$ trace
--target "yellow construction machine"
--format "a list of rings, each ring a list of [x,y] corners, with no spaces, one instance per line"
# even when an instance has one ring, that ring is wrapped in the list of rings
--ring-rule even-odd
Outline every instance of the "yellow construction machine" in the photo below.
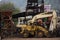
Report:
[[[51,31],[52,33],[56,30],[57,16],[56,11],[53,10],[49,11],[43,11],[45,10],[44,5],[44,0],[41,0],[38,4],[38,0],[27,0],[27,1],[26,14],[25,12],[23,16],[25,17],[19,17],[18,18],[18,24],[15,26],[18,28],[20,29],[18,29],[19,33],[20,34],[24,37],[50,37],[51,36],[50,33]],[[28,17],[30,18],[26,17],[30,15],[32,15],[32,18]],[[40,6],[37,5],[41,2]],[[19,15],[21,16],[21,14]],[[29,14],[29,12],[30,12],[30,13]],[[32,13],[31,14],[31,12],[32,12]]]
[[[36,15],[32,18],[33,19],[27,20],[27,24],[25,24],[23,23],[24,21],[23,20],[24,20],[24,18],[18,18],[18,24],[16,25],[16,27],[20,28],[19,30],[21,31],[19,32],[23,37],[50,37],[51,35],[50,34],[51,31],[53,33],[55,30],[56,29],[56,23],[57,23],[57,14],[56,14],[56,11],[44,12],[44,13],[40,13]],[[22,23],[22,24],[21,24]]]

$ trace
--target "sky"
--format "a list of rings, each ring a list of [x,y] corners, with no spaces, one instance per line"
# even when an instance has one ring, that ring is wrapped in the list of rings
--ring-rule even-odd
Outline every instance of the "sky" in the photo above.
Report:
[[[16,7],[20,9],[22,11],[20,12],[25,11],[26,3],[27,5],[27,0],[0,0],[3,2],[10,2],[14,4],[15,6]]]
[[[0,1],[5,2],[10,2],[14,4],[15,6],[16,7],[20,9],[22,13],[24,11],[25,11],[26,6],[27,2],[27,0],[0,0]],[[60,9],[60,0],[45,0],[45,4],[51,4],[52,8],[55,9]]]
[[[2,0],[0,0],[0,1],[1,1]]]

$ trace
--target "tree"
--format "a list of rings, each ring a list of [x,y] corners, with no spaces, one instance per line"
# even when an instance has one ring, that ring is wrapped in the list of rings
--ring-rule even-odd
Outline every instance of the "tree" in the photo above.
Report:
[[[0,11],[11,10],[12,10],[12,15],[16,14],[20,12],[20,9],[15,7],[14,4],[13,4],[9,2],[10,3],[6,3],[0,4]],[[17,22],[17,19],[13,19],[16,25]],[[3,25],[3,22],[2,23]]]
[[[12,14],[16,14],[20,12],[20,9],[15,7],[14,4],[13,4],[9,2],[10,3],[4,3],[0,5],[0,11],[8,10],[12,10]]]

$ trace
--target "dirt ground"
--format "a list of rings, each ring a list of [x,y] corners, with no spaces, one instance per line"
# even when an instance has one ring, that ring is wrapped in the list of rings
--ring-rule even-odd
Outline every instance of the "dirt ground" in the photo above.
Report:
[[[60,40],[60,38],[4,38],[6,39],[1,39],[4,40]]]

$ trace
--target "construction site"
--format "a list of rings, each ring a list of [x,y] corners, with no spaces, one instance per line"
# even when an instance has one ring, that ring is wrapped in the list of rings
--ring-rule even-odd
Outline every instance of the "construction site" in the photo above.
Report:
[[[27,5],[26,5],[26,9],[25,12],[22,12],[14,15],[12,15],[12,10],[5,10],[5,11],[0,11],[0,18],[1,18],[1,20],[0,23],[2,23],[3,22],[3,25],[0,25],[1,28],[0,36],[1,36],[1,38],[8,38],[8,37],[19,37],[19,38],[56,38],[56,37],[60,37],[60,26],[58,24],[60,24],[58,22],[60,22],[60,17],[58,19],[56,10],[50,9],[49,7],[50,7],[50,5],[46,5],[44,4],[44,0],[42,0],[40,1],[40,4],[38,4],[38,0],[27,0]],[[17,23],[16,25],[15,22],[13,21],[13,19],[17,19],[18,22]],[[45,6],[48,6],[48,7],[45,7]],[[59,19],[59,20],[58,20]]]

